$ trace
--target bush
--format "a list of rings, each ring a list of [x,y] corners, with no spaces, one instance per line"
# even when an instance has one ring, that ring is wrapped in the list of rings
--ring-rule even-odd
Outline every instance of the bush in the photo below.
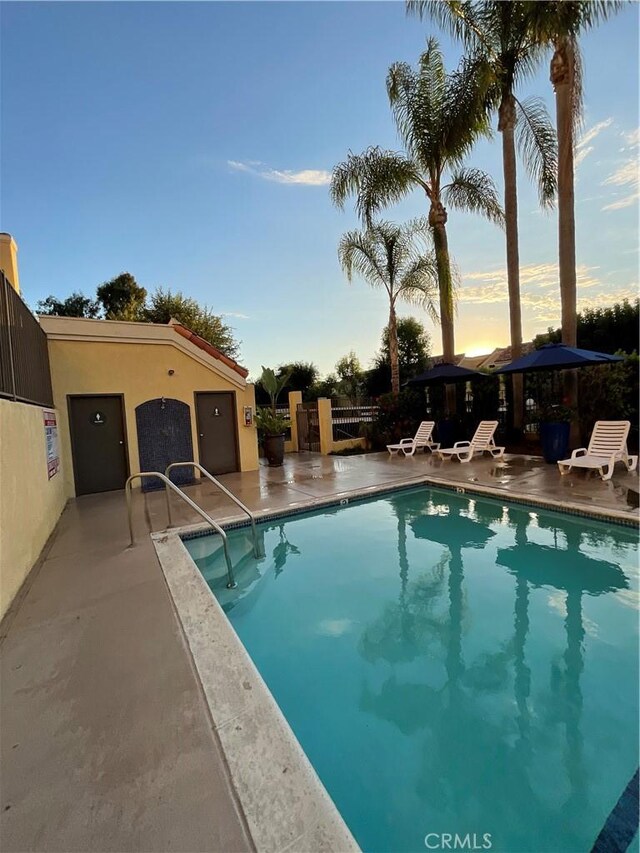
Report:
[[[639,382],[638,377],[639,359],[636,352],[625,357],[625,361],[606,366],[598,366],[581,369],[578,374],[579,380],[579,421],[582,440],[587,443],[596,420],[631,420],[631,430],[629,443],[634,450],[638,448],[638,410]]]
[[[382,395],[379,400],[379,408],[376,419],[372,423],[367,425],[363,424],[365,436],[374,449],[384,449],[387,444],[398,442],[401,438],[413,436],[424,417],[425,404],[423,395],[411,390],[405,390],[397,394],[390,393]]]

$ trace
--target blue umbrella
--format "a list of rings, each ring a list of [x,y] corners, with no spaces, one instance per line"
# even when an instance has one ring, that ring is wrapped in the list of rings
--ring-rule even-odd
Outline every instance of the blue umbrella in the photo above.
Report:
[[[504,374],[559,369],[566,369],[607,364],[623,361],[623,357],[580,349],[559,343],[545,345],[495,371],[496,374]]]
[[[431,384],[444,383],[448,384],[468,380],[475,377],[483,375],[477,371],[462,367],[449,363],[443,362],[415,377],[405,383],[410,386],[419,386]]]

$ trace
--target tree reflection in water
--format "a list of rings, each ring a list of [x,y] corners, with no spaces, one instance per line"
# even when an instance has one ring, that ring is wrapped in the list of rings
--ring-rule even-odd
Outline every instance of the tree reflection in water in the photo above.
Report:
[[[415,782],[416,792],[437,814],[464,817],[482,815],[485,821],[495,819],[512,839],[517,838],[523,804],[541,832],[540,843],[550,842],[561,821],[580,845],[580,823],[587,807],[587,785],[580,726],[583,701],[580,681],[584,667],[582,597],[628,588],[628,581],[619,566],[581,554],[579,533],[564,549],[530,543],[526,534],[532,515],[520,507],[505,513],[501,506],[482,503],[475,512],[474,502],[459,498],[450,500],[448,514],[441,514],[428,505],[425,512],[408,512],[401,496],[390,500],[397,518],[400,589],[398,602],[387,606],[379,618],[364,628],[358,651],[371,664],[383,659],[393,667],[422,658],[426,661],[441,660],[446,678],[443,684],[434,684],[432,662],[423,679],[403,682],[393,668],[378,692],[365,684],[361,696],[361,709],[393,724],[407,737],[425,731],[420,752],[420,769]],[[531,784],[532,722],[530,709],[531,671],[526,661],[526,641],[530,626],[530,590],[541,586],[566,592],[566,649],[561,659],[552,661],[550,702],[566,733],[563,754],[570,794],[560,807]],[[488,525],[507,522],[514,533],[514,546],[497,549],[497,562],[515,577],[514,624],[512,638],[493,654],[483,654],[465,665],[463,643],[465,604],[463,551],[472,548],[484,548],[495,533]],[[407,546],[407,525],[415,537],[445,546],[442,556],[434,566],[411,580]],[[512,686],[516,712],[512,727],[501,715],[485,715],[478,696],[488,691],[498,694],[509,689],[508,662],[513,661]],[[446,595],[448,608],[441,607]]]

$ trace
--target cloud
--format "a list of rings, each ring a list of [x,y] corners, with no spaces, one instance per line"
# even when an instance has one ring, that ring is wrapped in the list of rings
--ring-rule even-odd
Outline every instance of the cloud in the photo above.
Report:
[[[560,315],[559,273],[557,263],[523,265],[520,270],[521,306],[538,323],[559,323]],[[599,268],[582,264],[577,266],[578,310],[588,307],[605,307],[616,301],[626,298],[633,300],[637,294],[637,284],[612,288],[610,282],[604,281],[598,275]],[[501,268],[473,272],[463,276],[463,285],[460,290],[460,305],[475,304],[508,304],[508,294],[506,270]],[[468,287],[467,282],[477,282]]]
[[[625,160],[601,184],[626,188],[626,194],[613,200],[602,208],[603,211],[612,211],[634,206],[640,198],[640,171],[638,161],[638,148],[640,144],[640,129],[622,134],[627,144],[623,151],[631,151],[630,156]]]
[[[599,122],[584,132],[576,146],[575,164],[576,168],[594,149],[594,147],[590,144],[599,134],[613,123],[613,118],[608,118]]]
[[[239,319],[246,320],[250,319],[249,315],[243,313],[237,312],[221,312],[221,316],[225,317],[229,317]]]
[[[325,636],[338,637],[350,631],[354,623],[349,619],[325,619],[320,622],[317,627],[317,632]]]
[[[329,184],[331,179],[331,172],[324,170],[306,169],[297,171],[272,169],[259,161],[240,161],[228,160],[228,166],[233,170],[252,174],[269,181],[285,184],[293,184],[311,186],[325,186]]]

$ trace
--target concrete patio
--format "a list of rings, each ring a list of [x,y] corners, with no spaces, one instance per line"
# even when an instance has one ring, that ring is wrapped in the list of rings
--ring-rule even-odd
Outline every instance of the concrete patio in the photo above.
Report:
[[[157,851],[241,851],[253,848],[177,617],[148,534],[165,528],[167,521],[163,492],[134,494],[134,520],[138,545],[130,550],[124,493],[111,492],[70,501],[43,555],[3,621],[1,679],[1,847],[7,851]],[[228,475],[220,479],[253,510],[271,510],[374,488],[431,480],[469,489],[495,489],[499,496],[546,501],[606,513],[631,521],[639,519],[639,478],[618,465],[613,480],[607,483],[579,472],[561,478],[556,468],[534,458],[480,459],[469,464],[442,463],[423,453],[407,459],[378,454],[349,457],[331,457],[300,453],[288,456],[283,468]],[[188,493],[217,519],[237,517],[237,509],[208,482],[186,488]],[[173,497],[174,523],[191,524],[199,519]]]

